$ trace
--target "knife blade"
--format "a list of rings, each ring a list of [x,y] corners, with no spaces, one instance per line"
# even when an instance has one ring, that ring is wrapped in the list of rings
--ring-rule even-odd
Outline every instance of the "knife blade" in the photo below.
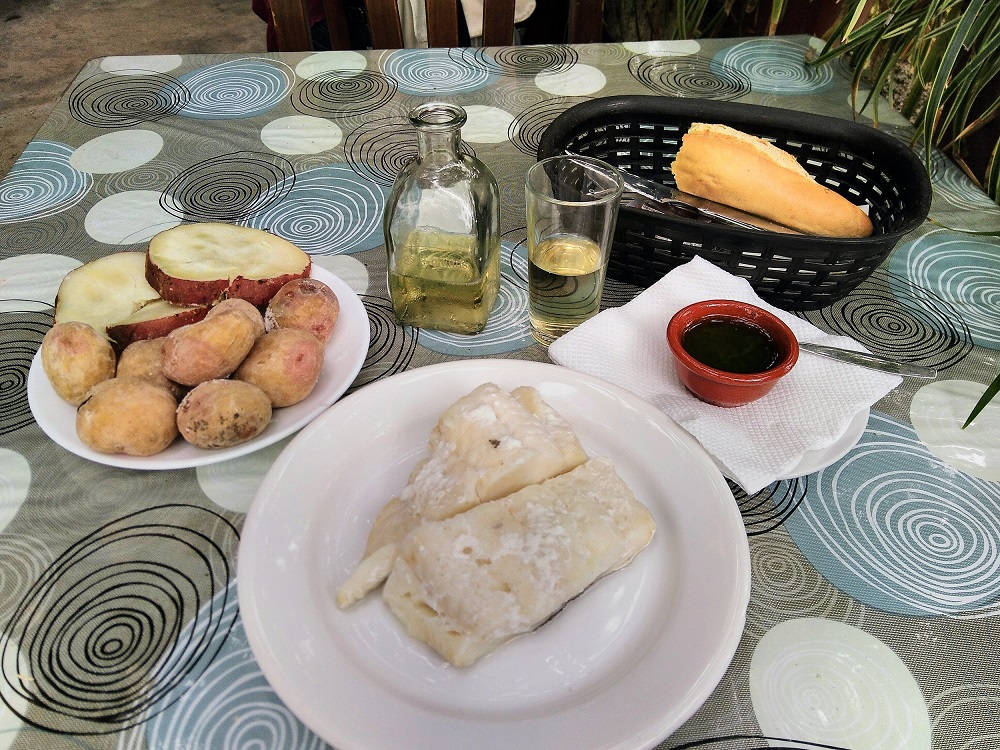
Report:
[[[622,176],[626,192],[653,202],[652,204],[641,202],[631,207],[643,210],[697,220],[710,221],[747,230],[775,232],[789,234],[803,234],[796,230],[772,221],[711,200],[699,197],[624,170],[619,167],[615,167]],[[568,149],[564,152],[571,157],[581,155]],[[656,210],[661,207],[666,210]]]
[[[872,369],[914,378],[935,378],[937,374],[937,369],[905,362],[901,362],[873,354],[804,342],[799,342],[800,349],[817,355]]]

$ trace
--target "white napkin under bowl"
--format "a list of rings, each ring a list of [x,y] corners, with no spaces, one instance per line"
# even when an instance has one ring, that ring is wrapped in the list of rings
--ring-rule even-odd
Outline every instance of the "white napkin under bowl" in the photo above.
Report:
[[[709,405],[691,394],[678,379],[666,340],[666,327],[673,314],[689,304],[706,299],[730,299],[750,303],[774,313],[790,327],[799,340],[866,352],[863,346],[848,337],[829,335],[811,324],[760,299],[746,280],[736,277],[699,257],[673,270],[626,305],[604,311],[557,339],[549,348],[549,357],[556,363],[615,383],[663,410],[703,445],[726,475],[751,494],[788,475],[800,463],[807,452],[831,447],[846,431],[854,418],[903,382],[901,377],[835,361],[801,351],[796,366],[766,396],[742,407],[726,408]]]

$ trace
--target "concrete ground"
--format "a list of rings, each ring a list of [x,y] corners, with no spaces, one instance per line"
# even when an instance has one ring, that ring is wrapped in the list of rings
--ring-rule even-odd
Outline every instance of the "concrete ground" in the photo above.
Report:
[[[111,55],[253,52],[265,50],[265,24],[251,12],[251,0],[0,0],[0,176],[5,175],[44,121],[64,91],[89,59]]]

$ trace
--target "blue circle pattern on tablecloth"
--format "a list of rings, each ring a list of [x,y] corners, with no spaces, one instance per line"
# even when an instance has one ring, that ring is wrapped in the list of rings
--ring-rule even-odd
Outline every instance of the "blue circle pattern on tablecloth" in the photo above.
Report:
[[[310,254],[329,255],[360,252],[376,247],[384,243],[381,225],[386,196],[385,188],[356,174],[347,164],[323,166],[308,170],[289,179],[295,182],[282,201],[250,216],[245,222],[248,226],[272,232],[292,242]],[[275,190],[283,193],[283,187],[280,183]]]
[[[833,86],[835,82],[832,68],[827,64],[817,67],[807,65],[805,61],[809,46],[781,39],[762,38],[745,41],[721,51],[712,58],[713,66],[718,66],[718,76],[724,79],[726,67],[742,72],[749,79],[752,90],[757,93],[769,93],[785,95],[804,95],[822,92]]]
[[[202,750],[236,750],[244,748],[280,748],[284,750],[319,750],[330,747],[303,724],[282,702],[269,685],[251,651],[241,620],[237,619],[225,642],[209,644],[208,651],[219,651],[208,668],[196,678],[179,686],[177,700],[168,708],[151,719],[146,726],[147,746],[153,748],[198,748]],[[215,596],[216,600],[227,594],[226,614],[234,614],[238,605],[235,581],[227,591]],[[205,634],[184,632],[181,640],[202,638]]]
[[[257,59],[240,59],[194,70],[179,77],[178,81],[190,94],[190,99],[179,109],[178,114],[195,119],[237,119],[253,117],[267,112],[286,100],[294,82],[294,72],[274,62]]]
[[[91,174],[73,168],[69,161],[75,150],[64,144],[48,141],[32,141],[25,149],[0,184],[0,222],[9,222],[33,220],[59,213],[79,203],[92,187],[93,181]]]
[[[418,343],[433,351],[454,356],[469,357],[480,357],[517,351],[528,347],[534,342],[528,317],[528,292],[518,279],[516,266],[520,263],[526,264],[526,260],[516,253],[514,246],[502,243],[501,275],[502,279],[499,294],[486,327],[481,333],[473,335],[460,335],[425,329],[409,329],[411,335],[417,336]],[[521,274],[526,274],[526,269],[520,269]]]
[[[483,65],[471,64],[467,61],[450,55],[448,49],[405,49],[391,52],[383,63],[383,72],[397,81],[399,90],[409,95],[448,95],[473,92],[486,87],[498,79],[499,75]]]
[[[915,240],[899,245],[890,257],[889,272],[907,278],[916,286],[932,291],[961,310],[973,340],[977,345],[1000,351],[1000,327],[997,323],[997,317],[987,312],[1000,310],[1000,240],[971,236],[947,230],[934,230]],[[900,300],[901,304],[919,307],[919,301]]]
[[[784,524],[799,549],[825,578],[843,592],[876,609],[908,616],[994,617],[1000,614],[1000,485],[957,472],[931,454],[907,425],[873,412],[860,443],[841,460],[818,473],[797,511]]]

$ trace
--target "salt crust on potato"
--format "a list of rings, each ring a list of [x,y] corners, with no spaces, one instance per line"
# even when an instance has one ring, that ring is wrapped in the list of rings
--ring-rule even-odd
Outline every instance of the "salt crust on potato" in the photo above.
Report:
[[[185,386],[169,379],[163,372],[163,345],[165,337],[135,341],[124,349],[119,357],[117,371],[117,377],[133,377],[143,379],[165,388],[171,392],[178,399],[182,397],[187,390]]]
[[[208,316],[200,322],[177,329],[169,334],[163,344],[163,370],[168,378],[185,385],[194,386],[209,380],[227,377],[234,372],[252,348],[257,336],[258,329],[249,316],[239,309],[227,309]]]
[[[115,376],[116,360],[114,351],[109,341],[88,324],[74,321],[56,324],[46,332],[41,345],[41,365],[53,389],[60,398],[75,406],[79,406],[93,386]]]
[[[234,374],[234,378],[253,384],[265,392],[274,407],[283,407],[298,403],[310,394],[318,381],[324,360],[324,345],[312,334],[302,329],[273,329],[260,338]]]
[[[263,431],[271,419],[272,406],[269,398],[262,390],[253,385],[238,380],[216,379],[199,384],[184,397],[177,409],[177,426],[184,439],[196,446],[210,449],[231,447],[252,439]]]
[[[257,307],[243,299],[237,298],[229,298],[218,303],[209,310],[207,317],[213,317],[232,310],[238,311],[246,316],[253,326],[256,339],[265,333],[265,325],[263,316]]]
[[[118,377],[101,382],[93,388],[77,411],[76,428],[78,436],[85,445],[100,453],[139,456],[152,456],[164,450],[174,441],[178,433],[175,416],[177,401],[168,390],[140,378]]]
[[[294,328],[308,331],[317,337],[324,344],[330,340],[339,315],[339,300],[331,288],[321,281],[311,278],[304,278],[291,281],[282,286],[270,301],[264,315],[264,319],[268,330],[283,328]]]

